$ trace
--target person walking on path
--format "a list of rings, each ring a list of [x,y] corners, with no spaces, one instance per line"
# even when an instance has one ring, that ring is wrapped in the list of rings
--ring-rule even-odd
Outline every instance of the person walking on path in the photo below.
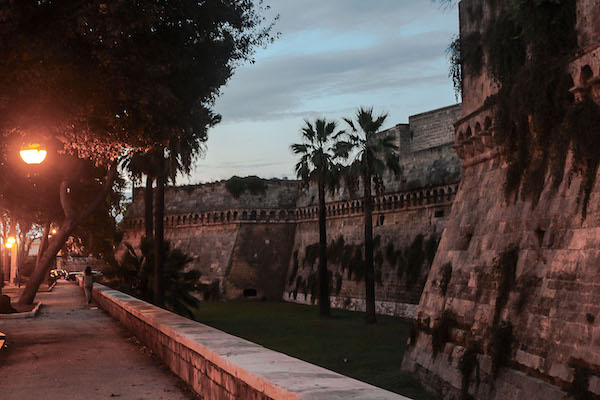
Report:
[[[87,303],[90,304],[92,299],[93,277],[91,269],[91,267],[87,266],[84,273],[83,280],[83,286]]]

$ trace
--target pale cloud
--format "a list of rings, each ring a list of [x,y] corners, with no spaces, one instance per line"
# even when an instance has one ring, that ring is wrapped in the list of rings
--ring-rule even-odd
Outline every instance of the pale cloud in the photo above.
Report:
[[[292,176],[295,161],[289,150],[289,144],[297,140],[299,127],[304,119],[323,115],[332,118],[350,115],[358,105],[374,105],[377,109],[390,112],[388,127],[406,121],[409,115],[451,104],[454,100],[451,84],[447,76],[448,66],[444,51],[458,30],[458,17],[456,8],[443,9],[433,1],[425,0],[270,0],[272,14],[281,14],[276,29],[281,32],[281,38],[274,44],[256,54],[256,62],[239,68],[215,104],[215,110],[223,115],[223,123],[210,131],[207,157],[197,163],[196,171],[187,181],[195,181],[227,178],[234,174],[241,175],[258,174],[267,177]]]

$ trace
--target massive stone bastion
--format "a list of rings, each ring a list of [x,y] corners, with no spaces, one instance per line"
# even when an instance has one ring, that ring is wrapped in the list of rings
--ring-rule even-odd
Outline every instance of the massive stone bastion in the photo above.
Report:
[[[499,128],[499,86],[486,67],[491,57],[487,49],[482,56],[484,65],[478,74],[464,65],[462,117],[456,124],[456,149],[462,160],[464,174],[417,310],[409,349],[403,361],[403,368],[417,375],[424,384],[442,394],[445,399],[591,399],[600,396],[600,191],[596,169],[591,169],[591,185],[584,185],[585,174],[572,167],[579,161],[572,145],[565,145],[566,161],[555,186],[549,173],[529,182],[540,184],[538,196],[506,195],[510,167],[516,162],[506,154],[506,138]],[[576,4],[577,49],[573,49],[574,56],[557,65],[570,75],[571,85],[563,91],[558,85],[546,96],[564,96],[576,107],[579,102],[590,100],[600,103],[600,4],[595,0],[578,0]],[[463,0],[460,6],[461,36],[485,38],[490,26],[510,2]],[[600,136],[600,127],[596,126],[588,134]],[[537,153],[541,157],[550,150],[550,144]],[[584,213],[585,191],[591,188]],[[571,130],[566,133],[571,140],[577,134]],[[530,115],[525,124],[535,121]],[[536,50],[529,47],[530,57]]]

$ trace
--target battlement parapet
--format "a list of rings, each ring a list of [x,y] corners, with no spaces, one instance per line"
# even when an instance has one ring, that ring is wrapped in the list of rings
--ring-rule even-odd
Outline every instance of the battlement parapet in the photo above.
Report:
[[[191,213],[168,214],[164,219],[165,227],[169,229],[176,228],[202,225],[206,226],[211,225],[253,223],[295,223],[299,221],[318,220],[318,206],[307,206],[294,209],[245,209],[215,210]],[[373,197],[374,213],[395,212],[432,206],[451,205],[458,189],[458,184],[450,184],[436,187],[406,192],[389,193]],[[326,214],[328,218],[336,218],[359,215],[364,212],[364,199],[328,202]],[[121,224],[127,230],[142,230],[144,226],[144,218],[125,218]]]
[[[456,193],[458,189],[458,184],[451,184],[442,186],[406,192],[390,193],[373,197],[373,212],[379,214],[390,212],[397,212],[433,206],[447,205],[451,205]],[[344,218],[350,216],[361,215],[364,211],[364,198],[354,200],[331,202],[326,205],[326,214],[327,218]],[[309,220],[309,221],[318,220],[318,214],[319,210],[318,206],[299,207],[296,211],[296,218],[298,221]]]

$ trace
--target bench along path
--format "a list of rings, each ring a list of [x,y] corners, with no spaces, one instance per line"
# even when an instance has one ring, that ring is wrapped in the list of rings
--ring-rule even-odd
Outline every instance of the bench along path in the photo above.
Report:
[[[93,309],[85,303],[81,289],[76,285],[60,281],[51,293],[38,293],[36,300],[44,302],[38,318],[15,320],[0,320],[0,331],[6,334],[6,348],[0,352],[0,400],[21,400],[108,399],[112,398],[129,400],[188,399],[194,398],[186,385],[166,367],[143,350],[132,335],[101,309]]]

